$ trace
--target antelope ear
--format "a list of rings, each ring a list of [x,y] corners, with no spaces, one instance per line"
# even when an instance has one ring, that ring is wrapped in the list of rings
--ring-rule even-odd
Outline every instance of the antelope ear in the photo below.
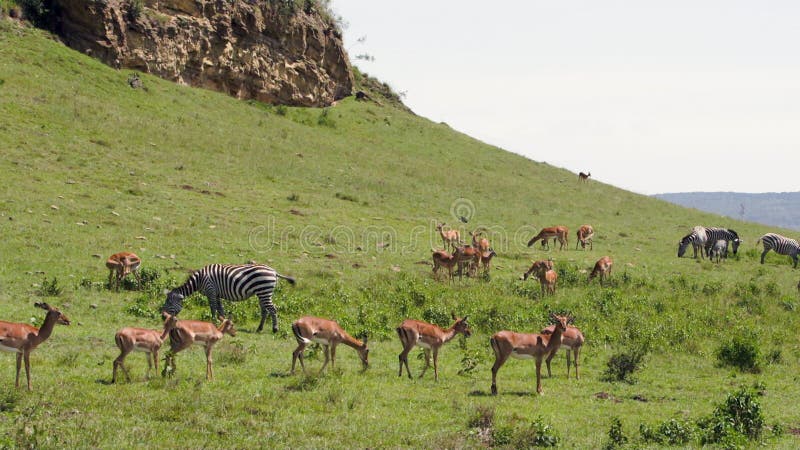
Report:
[[[462,321],[465,322],[467,321],[468,317],[468,315],[467,315],[463,317]]]
[[[457,320],[457,317],[454,312],[451,311],[451,317],[453,320]]]
[[[47,303],[43,302],[38,302],[34,304],[34,306],[49,311],[51,308]]]

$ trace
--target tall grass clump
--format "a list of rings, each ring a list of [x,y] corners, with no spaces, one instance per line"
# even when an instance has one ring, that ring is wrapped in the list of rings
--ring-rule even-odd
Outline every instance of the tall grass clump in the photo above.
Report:
[[[750,331],[742,331],[721,344],[714,353],[720,366],[731,366],[747,372],[757,373],[760,372],[760,350],[758,344],[758,338],[756,334]]]

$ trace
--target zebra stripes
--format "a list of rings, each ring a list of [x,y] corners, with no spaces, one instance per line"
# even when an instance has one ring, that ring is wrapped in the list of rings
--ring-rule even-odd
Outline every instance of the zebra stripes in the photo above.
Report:
[[[793,267],[796,268],[798,263],[798,253],[800,253],[800,245],[796,240],[772,233],[768,233],[759,238],[756,244],[762,243],[764,247],[764,250],[761,255],[761,264],[764,264],[764,260],[765,256],[770,250],[774,250],[777,254],[790,256],[793,261]]]
[[[697,252],[699,248],[701,257],[704,257],[705,245],[708,240],[705,227],[699,226],[695,226],[690,234],[683,237],[679,243],[678,252],[678,257],[682,257],[685,253],[686,249],[691,243],[694,251],[694,258],[697,258]]]
[[[719,240],[724,240],[732,243],[732,251],[734,255],[737,254],[738,248],[741,241],[738,235],[734,230],[716,227],[705,227],[707,237],[706,248],[706,252],[708,253],[713,245]]]
[[[254,296],[258,296],[261,313],[261,320],[257,331],[262,331],[266,318],[267,312],[271,316],[273,332],[277,332],[277,312],[271,298],[279,277],[285,279],[291,284],[295,283],[294,279],[277,273],[274,269],[265,265],[233,265],[211,264],[193,273],[183,285],[172,290],[168,295],[161,310],[176,316],[182,308],[182,300],[195,292],[202,292],[208,299],[212,317],[217,317],[225,315],[221,300],[240,301]]]

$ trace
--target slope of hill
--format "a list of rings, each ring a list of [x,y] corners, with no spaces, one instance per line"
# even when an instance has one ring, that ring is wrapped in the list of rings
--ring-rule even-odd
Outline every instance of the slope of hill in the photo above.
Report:
[[[600,448],[613,417],[619,417],[632,440],[641,422],[653,426],[675,417],[691,425],[738,386],[759,386],[766,423],[798,428],[795,406],[800,400],[795,378],[800,346],[789,331],[797,328],[797,275],[784,256],[768,255],[766,265],[758,265],[759,251],[749,246],[721,265],[675,257],[677,240],[695,223],[720,223],[719,218],[598,183],[579,184],[574,174],[497,149],[389,105],[346,99],[329,109],[284,108],[238,101],[215,92],[186,88],[143,74],[143,88],[131,89],[128,71],[115,71],[52,40],[46,34],[0,21],[0,175],[4,181],[0,198],[0,316],[5,320],[41,323],[42,313],[31,305],[40,298],[63,309],[73,325],[59,328],[32,356],[33,394],[12,389],[13,356],[6,355],[0,377],[0,443],[12,447],[287,447],[296,448],[529,446],[543,425],[550,425],[566,448]],[[112,334],[122,326],[158,327],[163,290],[182,283],[188,271],[212,262],[242,263],[251,260],[267,263],[298,280],[296,288],[280,283],[274,299],[280,316],[280,333],[254,334],[258,316],[256,300],[224,304],[241,333],[215,347],[215,381],[204,382],[204,360],[198,350],[181,353],[176,377],[144,380],[144,360],[128,357],[134,382],[108,387],[115,350]],[[581,380],[565,379],[563,358],[553,361],[553,377],[544,379],[545,396],[535,396],[531,361],[509,361],[499,373],[499,396],[489,396],[491,353],[487,337],[500,329],[537,332],[553,310],[572,310],[588,339],[581,358]],[[355,353],[340,347],[336,369],[326,374],[288,375],[294,342],[288,324],[305,313],[335,318],[352,334],[370,333],[370,369],[361,374]],[[440,380],[397,378],[399,345],[394,328],[406,316],[448,325],[450,311],[469,316],[474,336],[449,343],[440,354]],[[484,225],[498,255],[490,278],[436,283],[430,275],[430,250],[441,242],[434,229],[436,220],[460,227],[463,233]],[[123,250],[136,252],[144,260],[146,286],[117,293],[104,288],[106,255]],[[634,346],[649,354],[635,384],[605,382],[600,379],[610,355]],[[715,350],[734,339],[756,340],[760,372],[742,372],[717,365]],[[536,283],[518,280],[532,259],[553,257],[560,276],[557,295],[543,298]],[[563,251],[525,247],[537,228],[558,224],[570,226],[570,248]],[[586,283],[586,270],[605,253],[616,260],[614,277],[606,288]],[[588,222],[597,230],[593,252],[575,250],[574,229]],[[210,318],[204,297],[188,298],[181,318]],[[751,242],[768,228],[732,220],[726,223]],[[796,437],[762,437],[774,446],[793,447]],[[320,350],[309,354],[306,364],[313,372],[321,363]],[[423,359],[411,357],[412,371],[419,373]]]
[[[701,192],[691,192],[687,193],[666,193],[653,196],[676,204],[733,218],[796,230],[800,230],[800,192],[766,193]]]

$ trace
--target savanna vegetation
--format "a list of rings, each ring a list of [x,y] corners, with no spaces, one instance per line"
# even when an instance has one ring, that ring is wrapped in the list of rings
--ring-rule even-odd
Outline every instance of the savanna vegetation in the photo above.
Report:
[[[303,109],[238,101],[218,93],[184,87],[142,74],[133,89],[130,71],[117,71],[63,46],[43,32],[0,20],[0,229],[0,320],[41,324],[44,314],[32,304],[44,300],[70,317],[71,326],[59,326],[32,356],[33,392],[13,389],[14,355],[0,355],[0,445],[7,447],[306,448],[443,448],[559,446],[573,448],[683,446],[797,446],[798,414],[798,274],[787,257],[770,253],[762,266],[754,241],[765,232],[793,233],[686,209],[597,182],[579,183],[575,174],[495,148],[385,102],[345,100],[331,108]],[[279,333],[253,333],[260,317],[256,300],[224,304],[239,333],[214,347],[214,381],[206,383],[201,350],[180,352],[175,376],[145,379],[146,359],[137,353],[126,358],[134,382],[110,385],[115,331],[124,326],[160,327],[159,311],[166,290],[183,282],[191,271],[211,262],[242,263],[254,259],[298,280],[294,288],[281,281],[274,297],[280,320]],[[570,311],[587,339],[581,353],[581,380],[567,379],[563,353],[553,361],[553,377],[543,379],[544,396],[536,396],[533,362],[510,360],[498,374],[499,395],[490,396],[492,353],[487,339],[499,329],[538,333],[553,311]],[[458,337],[440,352],[440,381],[397,377],[400,344],[394,328],[406,317],[449,326],[451,312],[469,316],[472,337]],[[436,221],[469,231],[483,225],[497,254],[489,276],[439,283],[431,276],[430,249],[441,247]],[[306,349],[307,375],[288,375],[295,342],[289,326],[295,318],[310,314],[334,319],[354,336],[369,334],[370,368],[362,373],[356,352],[340,345],[336,370],[316,374],[323,361],[318,348]],[[745,241],[738,253],[720,264],[676,257],[677,241],[695,224],[733,227]],[[143,258],[140,285],[127,278],[120,293],[108,290],[105,257],[119,251],[131,251]],[[519,280],[532,260],[552,257],[559,277],[556,295],[543,297],[535,279]],[[569,226],[569,250],[524,245],[542,226]],[[587,281],[588,271],[603,254],[614,257],[614,272],[604,287]],[[205,297],[191,296],[180,318],[211,320]],[[595,226],[594,251],[575,249],[575,229],[586,223]],[[421,371],[422,352],[416,348],[409,356],[412,373]]]

